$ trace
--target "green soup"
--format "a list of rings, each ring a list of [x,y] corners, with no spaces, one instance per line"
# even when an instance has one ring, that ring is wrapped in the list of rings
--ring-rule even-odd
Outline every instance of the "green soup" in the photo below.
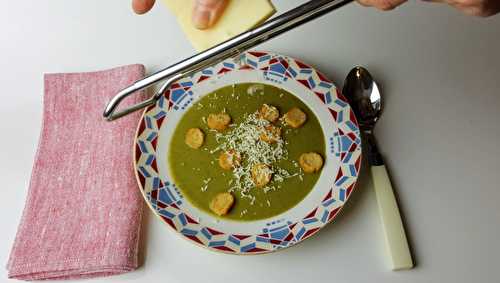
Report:
[[[217,194],[231,190],[236,178],[230,170],[223,170],[218,164],[218,159],[220,152],[216,150],[220,142],[216,137],[216,133],[207,127],[206,118],[209,114],[225,112],[231,116],[233,126],[239,125],[248,114],[255,113],[264,104],[272,105],[278,108],[281,116],[293,107],[297,107],[307,114],[307,119],[304,125],[297,129],[282,126],[282,136],[287,153],[287,157],[272,164],[289,172],[290,176],[284,179],[272,178],[266,189],[253,187],[243,197],[241,192],[233,189],[232,193],[236,199],[231,211],[220,218],[244,221],[256,220],[268,218],[282,213],[298,204],[311,190],[317,181],[321,171],[317,173],[303,173],[298,164],[299,157],[302,153],[311,152],[316,152],[325,157],[324,136],[318,120],[310,109],[300,100],[285,90],[269,85],[246,83],[221,88],[205,96],[188,109],[179,122],[174,132],[168,154],[170,172],[174,181],[183,194],[192,205],[206,212],[215,216],[209,207],[209,203]],[[199,127],[205,133],[205,140],[202,147],[198,149],[192,149],[185,144],[185,136],[187,129]],[[224,132],[230,132],[234,128],[230,127]]]

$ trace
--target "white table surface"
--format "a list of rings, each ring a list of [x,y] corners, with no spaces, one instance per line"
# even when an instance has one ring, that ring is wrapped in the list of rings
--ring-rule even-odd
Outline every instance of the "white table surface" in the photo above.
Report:
[[[410,271],[391,272],[388,268],[374,193],[365,166],[359,185],[342,214],[318,235],[300,245],[274,254],[244,257],[213,253],[182,240],[148,212],[141,242],[143,265],[136,271],[119,276],[87,280],[91,282],[342,282],[499,282],[500,250],[500,112],[500,16],[486,19],[470,18],[441,5],[412,2],[392,12],[383,13],[354,4],[264,44],[260,49],[270,50],[300,58],[320,69],[340,85],[350,68],[357,63],[367,66],[382,85],[386,108],[377,130],[377,136],[398,193],[417,267]],[[129,1],[117,0],[69,0],[12,1],[2,0],[0,12],[0,131],[0,178],[2,185],[0,201],[0,263],[6,263],[23,208],[40,128],[43,84],[42,73],[49,72],[89,71],[132,63],[144,63],[150,73],[193,54],[193,50],[181,32],[172,15],[161,4],[145,16],[132,15]],[[282,11],[305,1],[275,0],[275,5]],[[0,281],[7,281],[3,267],[0,271]]]

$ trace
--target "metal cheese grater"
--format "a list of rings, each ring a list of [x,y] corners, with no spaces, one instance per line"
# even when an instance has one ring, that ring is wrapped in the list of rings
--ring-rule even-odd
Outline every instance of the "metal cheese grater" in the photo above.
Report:
[[[286,12],[248,31],[234,37],[209,49],[168,67],[149,76],[135,82],[133,84],[122,90],[115,96],[111,100],[106,107],[103,116],[109,121],[114,120],[155,103],[169,87],[172,83],[181,78],[192,74],[207,67],[218,63],[230,57],[234,57],[251,48],[283,33],[352,2],[352,0],[312,0],[304,4]],[[161,82],[163,82],[160,88],[150,98],[125,109],[117,111],[117,107],[123,99],[137,91],[148,88]]]

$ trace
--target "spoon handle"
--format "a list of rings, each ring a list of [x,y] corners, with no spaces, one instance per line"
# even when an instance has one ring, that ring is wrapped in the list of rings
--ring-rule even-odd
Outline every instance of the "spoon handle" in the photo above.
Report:
[[[386,169],[385,165],[379,165],[377,166],[372,166],[371,170],[379,212],[384,231],[386,246],[390,255],[392,263],[392,270],[412,269],[413,263],[408,243],[393,189]]]

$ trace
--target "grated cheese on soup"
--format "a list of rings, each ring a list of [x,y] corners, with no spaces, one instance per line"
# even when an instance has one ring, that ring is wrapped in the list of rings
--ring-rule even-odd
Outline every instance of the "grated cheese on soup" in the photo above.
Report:
[[[277,182],[283,182],[285,179],[301,175],[297,173],[292,174],[286,170],[275,165],[280,161],[288,159],[288,152],[285,146],[285,142],[281,137],[277,137],[276,143],[271,144],[261,140],[261,135],[270,122],[259,117],[258,113],[253,113],[243,115],[243,121],[239,124],[232,124],[230,131],[223,133],[215,132],[215,138],[219,145],[209,152],[213,154],[222,151],[236,150],[242,157],[243,161],[241,165],[232,169],[233,179],[229,184],[228,192],[239,192],[242,198],[248,198],[252,206],[255,201],[255,197],[250,193],[255,186],[251,176],[252,167],[257,164],[265,164],[269,166],[272,174],[272,181]],[[267,186],[262,189],[266,192],[277,189],[273,186]]]

